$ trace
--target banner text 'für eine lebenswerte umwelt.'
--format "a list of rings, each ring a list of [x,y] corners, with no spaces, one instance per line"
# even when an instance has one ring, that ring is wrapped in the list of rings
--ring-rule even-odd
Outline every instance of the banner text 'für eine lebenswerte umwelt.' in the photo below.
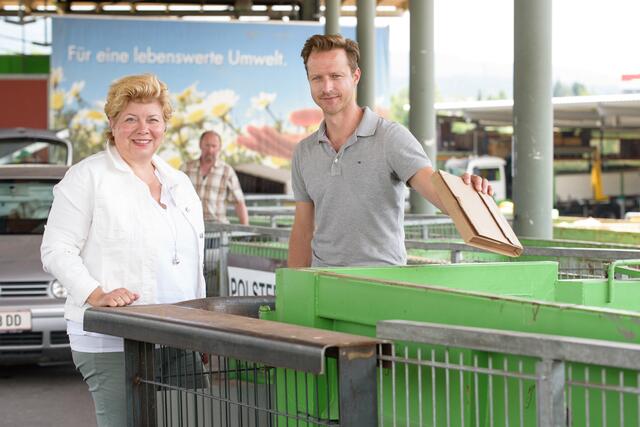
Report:
[[[208,65],[221,66],[226,64],[233,66],[254,66],[277,67],[287,66],[283,53],[276,49],[273,53],[262,55],[244,53],[238,49],[229,49],[225,54],[213,51],[196,53],[190,52],[173,52],[157,51],[148,46],[144,48],[135,45],[131,51],[112,50],[108,47],[95,52],[80,45],[71,44],[67,46],[67,61],[81,63],[93,62],[100,63],[125,64],[134,63],[138,64],[171,65]]]

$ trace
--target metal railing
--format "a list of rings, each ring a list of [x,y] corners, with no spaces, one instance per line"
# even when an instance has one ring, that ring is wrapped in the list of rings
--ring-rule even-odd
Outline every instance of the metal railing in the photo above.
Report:
[[[245,202],[248,207],[255,206],[282,206],[286,204],[291,204],[295,202],[294,198],[292,194],[245,194],[244,198]]]
[[[449,218],[438,215],[405,214],[405,234],[407,238],[422,239],[432,238],[445,239],[459,239],[460,237],[454,225]],[[292,207],[249,206],[247,208],[251,225],[277,227],[289,227],[293,224],[295,209]],[[228,209],[228,216],[233,219],[234,212]]]
[[[461,238],[453,222],[450,217],[439,215],[411,214],[405,214],[404,223],[405,239],[419,239],[423,240],[432,239],[446,240],[461,239]]]
[[[558,247],[525,247],[523,253],[520,258],[503,257],[500,261],[509,262],[517,262],[522,259],[531,260],[537,259],[542,260],[556,260],[559,264],[559,279],[572,279],[605,278],[610,264],[617,260],[624,260],[637,259],[640,254],[639,250],[622,249],[580,248]],[[472,254],[487,253],[480,249],[472,247],[460,242],[449,242],[406,240],[405,245],[407,249],[417,249],[427,251],[446,251],[450,253],[450,262],[454,263],[479,261]]]
[[[420,227],[427,230],[430,240],[405,240],[411,263],[451,263],[492,261],[515,262],[522,260],[553,260],[559,262],[559,279],[574,279],[603,278],[607,277],[609,267],[615,260],[627,260],[639,258],[639,250],[626,249],[551,247],[525,247],[523,254],[520,258],[513,258],[492,254],[480,249],[469,246],[463,243],[435,237],[439,231],[446,234],[452,225],[449,219],[438,217],[424,217],[411,219],[420,222]],[[226,274],[229,257],[240,255],[274,261],[267,268],[273,271],[276,267],[285,266],[290,228],[247,226],[209,222],[206,225],[205,256],[205,273],[208,279],[209,295],[228,295]],[[439,255],[431,258],[433,254]]]
[[[377,338],[396,342],[391,355],[378,357],[390,367],[379,367],[379,410],[378,426],[561,426],[636,426],[640,424],[640,345],[549,335],[534,334],[427,323],[394,320],[377,322]]]
[[[85,330],[124,337],[128,426],[376,426],[632,426],[640,424],[640,345],[569,337],[394,320],[378,322],[376,339],[255,319],[262,306],[274,307],[274,298],[235,298],[206,298],[177,304],[89,309],[85,315]]]
[[[205,237],[205,277],[207,281],[207,296],[229,296],[227,270],[229,263],[229,256],[234,254],[260,258],[264,260],[277,260],[281,261],[278,266],[282,266],[286,262],[288,242],[291,229],[256,226],[248,226],[207,222]],[[275,266],[270,264],[265,267],[271,271],[275,270]]]
[[[83,323],[86,330],[125,338],[126,392],[129,426],[289,426],[334,426],[353,427],[375,424],[377,415],[376,396],[376,348],[389,345],[376,339],[256,319],[261,306],[274,306],[273,298],[209,298],[173,304],[88,309]]]

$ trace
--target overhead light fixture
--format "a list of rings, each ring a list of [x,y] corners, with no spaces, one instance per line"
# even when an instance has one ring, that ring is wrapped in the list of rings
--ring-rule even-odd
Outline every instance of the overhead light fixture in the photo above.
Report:
[[[293,10],[293,6],[289,5],[273,5],[271,8],[272,11],[274,11],[289,12]]]
[[[356,12],[357,10],[357,6],[353,5],[345,5],[341,7],[341,10],[345,12]]]
[[[203,11],[211,11],[215,12],[222,11],[228,11],[230,10],[229,6],[223,5],[203,5],[202,8]]]
[[[44,11],[53,12],[57,10],[57,7],[54,5],[37,5],[36,8],[37,11],[42,12]]]
[[[18,11],[23,10],[25,9],[23,5],[7,5],[9,4],[5,5],[4,4],[3,9],[6,11]]]
[[[75,12],[79,12],[92,11],[96,9],[96,5],[82,4],[73,4],[72,2],[71,7],[71,11]],[[107,6],[105,6],[105,11],[107,8]]]
[[[131,5],[127,4],[114,4],[110,5],[106,5],[102,6],[102,10],[105,11],[111,12],[126,11],[131,11]],[[94,5],[90,7],[94,8]]]
[[[161,4],[154,5],[136,4],[134,8],[138,11],[166,11],[168,6],[164,5],[159,5]]]
[[[376,7],[376,10],[379,12],[395,12],[397,11],[397,7],[393,5],[380,5]]]
[[[250,7],[252,11],[261,12],[267,11],[267,9],[268,9],[266,5],[254,5]]]
[[[194,11],[199,12],[203,9],[198,5],[184,5],[172,4],[174,5],[169,5],[168,8],[171,11]]]

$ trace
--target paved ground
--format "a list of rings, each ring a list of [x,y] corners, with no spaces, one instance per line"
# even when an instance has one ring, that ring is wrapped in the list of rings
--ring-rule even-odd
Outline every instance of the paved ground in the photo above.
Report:
[[[93,403],[86,385],[72,364],[60,364],[47,366],[14,366],[10,367],[0,366],[0,425],[4,427],[55,427],[59,426],[70,427],[96,427]]]

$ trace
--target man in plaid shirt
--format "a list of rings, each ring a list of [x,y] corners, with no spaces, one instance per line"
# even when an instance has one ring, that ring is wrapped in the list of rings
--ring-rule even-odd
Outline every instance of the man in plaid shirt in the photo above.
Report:
[[[206,131],[201,135],[200,140],[201,158],[185,163],[182,169],[190,178],[202,202],[205,220],[211,220],[223,223],[229,223],[226,214],[226,202],[234,203],[236,213],[241,224],[248,225],[248,213],[244,200],[244,196],[235,172],[231,167],[218,157],[221,150],[221,138],[219,134],[213,131]]]

